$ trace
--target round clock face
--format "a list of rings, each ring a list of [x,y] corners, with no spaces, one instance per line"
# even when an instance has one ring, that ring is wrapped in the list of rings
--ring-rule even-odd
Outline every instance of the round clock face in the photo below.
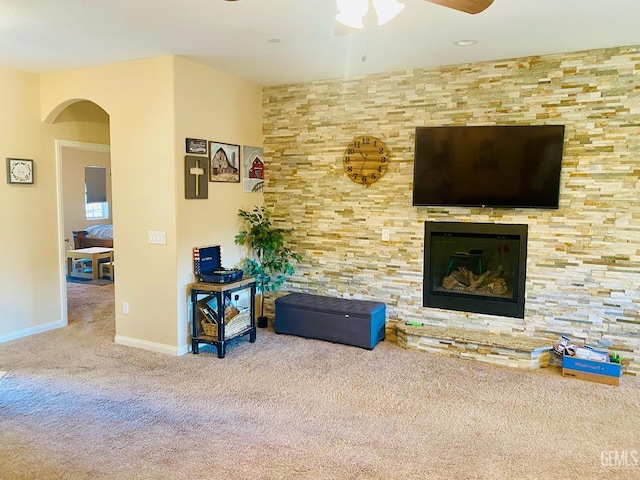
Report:
[[[378,138],[371,136],[357,136],[346,148],[343,158],[344,172],[353,182],[368,186],[380,179],[386,171],[388,163],[388,153],[385,144]]]

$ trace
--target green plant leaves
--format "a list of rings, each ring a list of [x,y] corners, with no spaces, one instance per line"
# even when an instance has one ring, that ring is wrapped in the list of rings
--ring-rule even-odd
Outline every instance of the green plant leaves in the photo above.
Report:
[[[234,242],[239,245],[243,245],[249,249],[249,255],[244,261],[243,269],[247,275],[255,278],[258,292],[264,292],[277,291],[286,280],[286,277],[295,273],[293,262],[300,262],[303,258],[285,245],[285,237],[291,230],[276,228],[271,224],[270,212],[263,207],[255,207],[251,212],[240,209],[238,215],[242,221],[244,229],[235,236]]]

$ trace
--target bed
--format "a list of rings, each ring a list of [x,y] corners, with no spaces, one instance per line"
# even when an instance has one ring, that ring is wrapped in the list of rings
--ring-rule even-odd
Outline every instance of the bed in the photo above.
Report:
[[[94,247],[98,247],[113,248],[113,232],[112,225],[99,224],[91,226],[84,230],[72,231],[74,239],[74,249]]]

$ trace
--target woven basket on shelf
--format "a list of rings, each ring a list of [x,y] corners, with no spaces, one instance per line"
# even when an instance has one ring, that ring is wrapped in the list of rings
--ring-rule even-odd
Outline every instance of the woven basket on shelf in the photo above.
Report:
[[[210,336],[217,337],[218,333],[217,334],[218,330],[217,324],[211,323],[210,322],[206,320],[202,320],[201,325],[204,331],[205,335]]]
[[[249,326],[250,326],[251,318],[249,310],[248,309],[240,312],[227,322],[225,320],[225,337],[229,337],[238,333]],[[200,322],[206,336],[218,337],[218,325],[210,322],[204,319]]]

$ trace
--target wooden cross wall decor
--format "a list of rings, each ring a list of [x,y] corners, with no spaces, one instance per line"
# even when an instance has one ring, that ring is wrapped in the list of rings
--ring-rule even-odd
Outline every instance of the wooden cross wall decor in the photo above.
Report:
[[[208,199],[208,159],[205,157],[192,156],[188,155],[185,158],[185,199]]]

